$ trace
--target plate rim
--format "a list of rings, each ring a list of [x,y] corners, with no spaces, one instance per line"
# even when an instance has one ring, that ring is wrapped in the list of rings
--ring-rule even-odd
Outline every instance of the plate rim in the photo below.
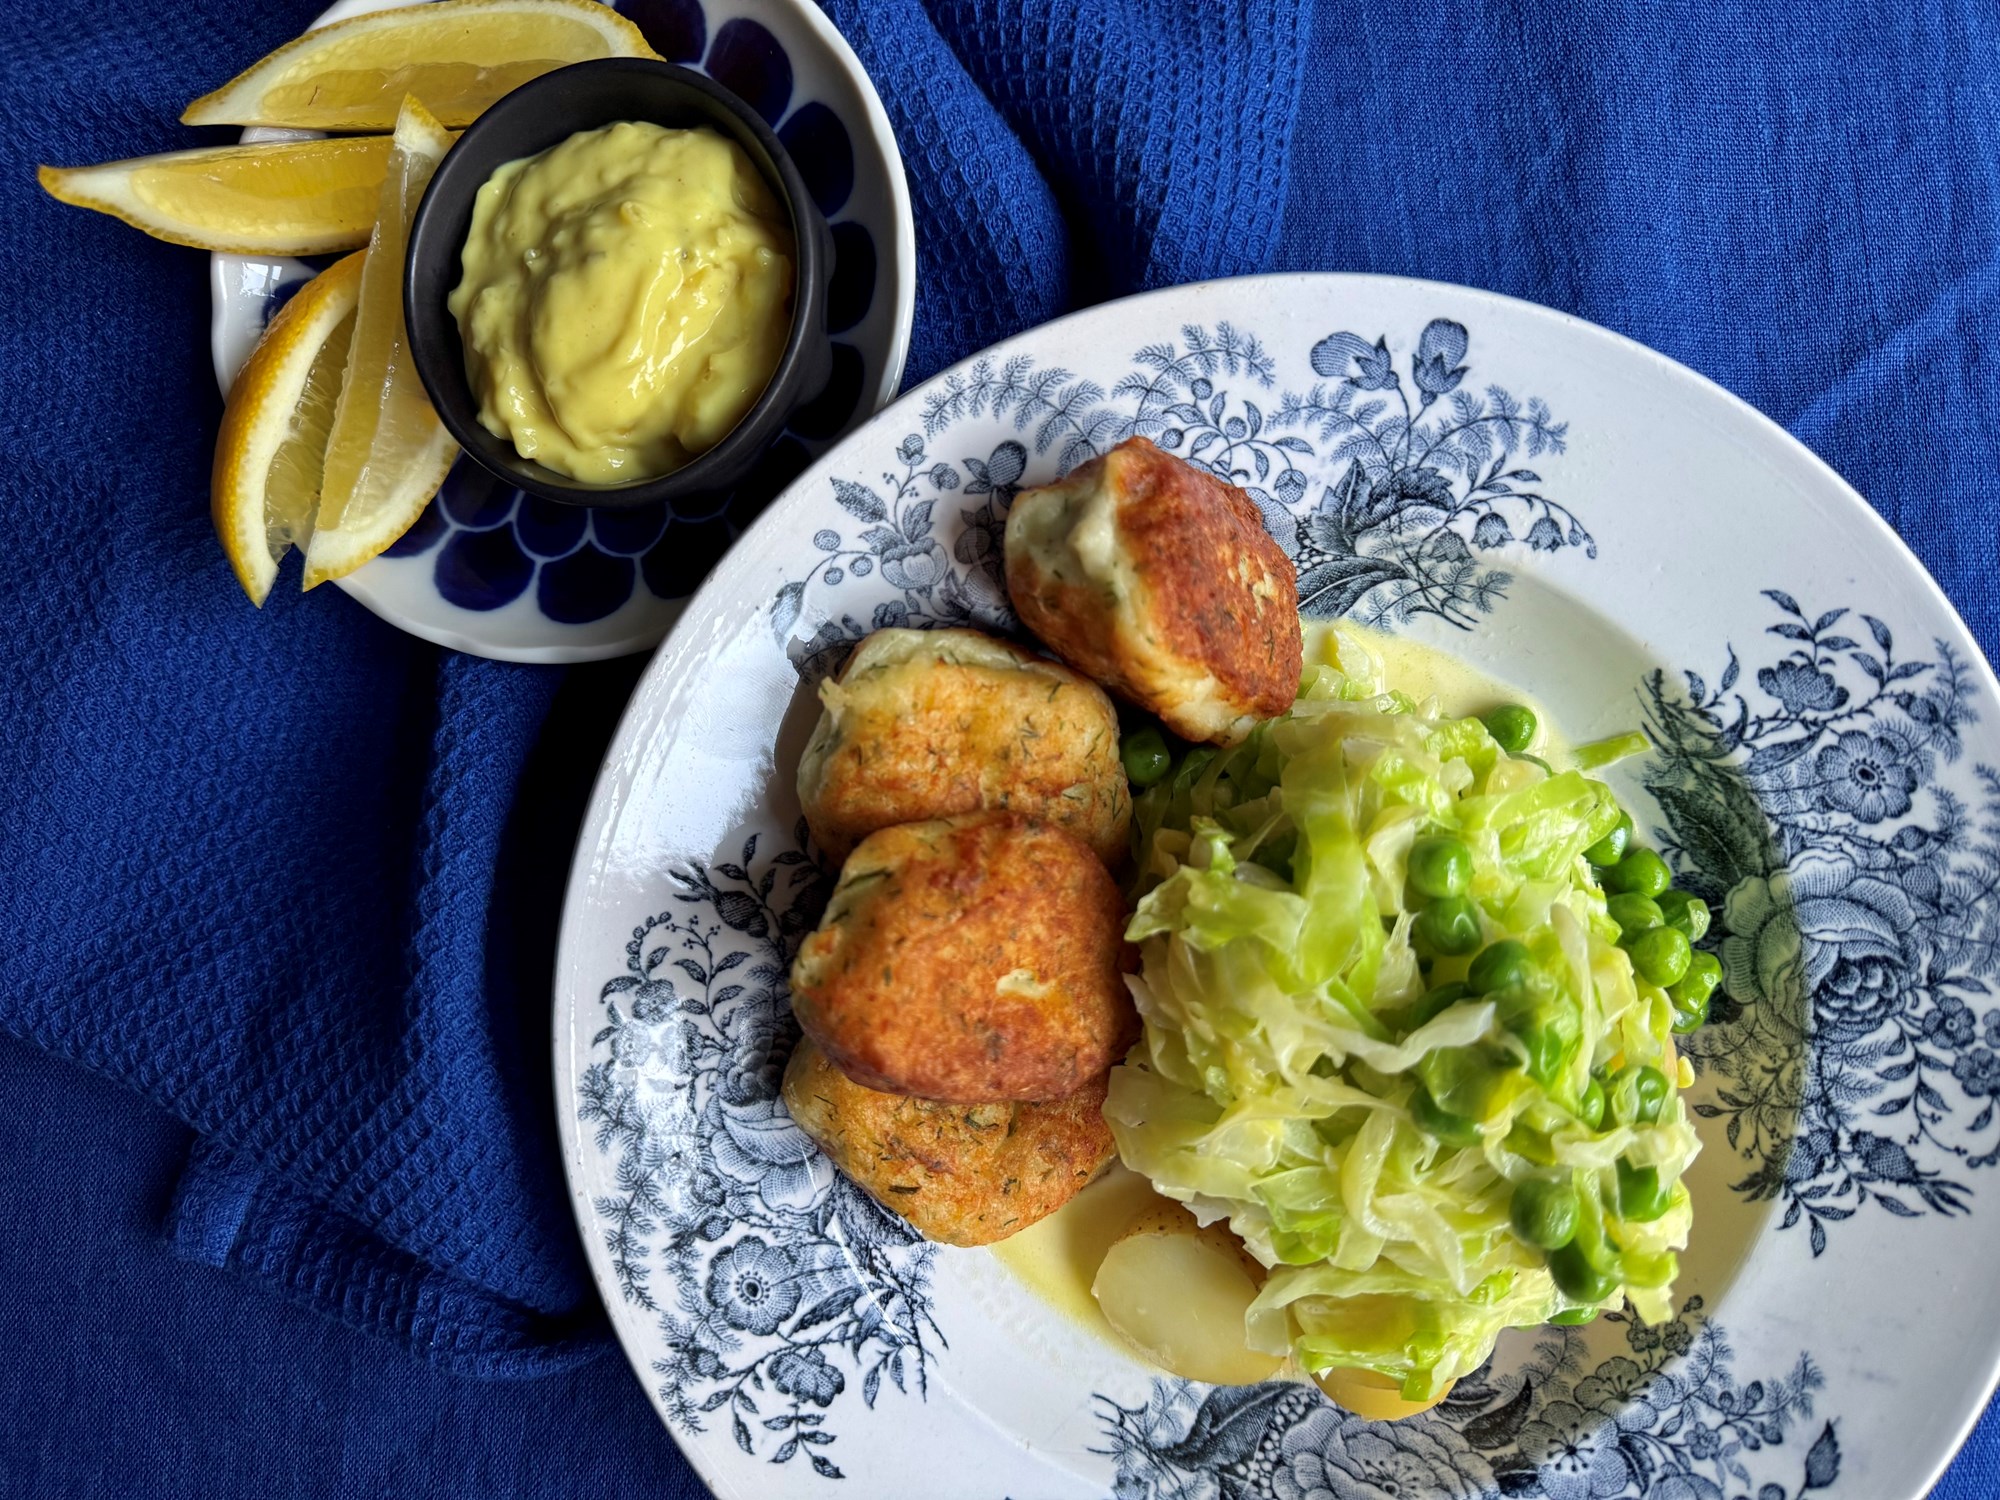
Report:
[[[569,1202],[596,1287],[619,1347],[655,1412],[697,1477],[717,1495],[735,1494],[704,1461],[704,1445],[687,1442],[661,1409],[641,1353],[625,1335],[617,1289],[591,1238],[592,1205],[584,1178],[583,1131],[570,1104],[574,1094],[573,1069],[568,1067],[575,1033],[566,1010],[565,977],[574,967],[577,913],[584,909],[592,854],[622,807],[606,797],[613,780],[632,757],[642,714],[674,675],[675,662],[698,645],[690,620],[728,609],[730,588],[784,526],[787,512],[802,505],[852,445],[897,413],[920,411],[923,397],[1001,348],[1094,318],[1223,286],[1279,289],[1305,282],[1364,295],[1373,287],[1404,294],[1432,292],[1512,311],[1633,358],[1724,402],[1752,420],[1750,426],[1861,515],[1926,598],[1973,646],[1972,676],[1990,700],[2000,704],[2000,677],[1954,603],[1904,539],[1853,485],[1812,448],[1755,405],[1690,366],[1615,330],[1546,304],[1469,285],[1392,274],[1344,271],[1285,271],[1208,279],[1142,291],[1081,308],[998,339],[909,388],[831,445],[767,506],[704,580],[639,677],[600,763],[579,829],[560,913],[551,1009],[554,1104]],[[2000,1388],[2000,1341],[1985,1354],[1987,1372],[1911,1500],[1927,1496],[1958,1455]]]

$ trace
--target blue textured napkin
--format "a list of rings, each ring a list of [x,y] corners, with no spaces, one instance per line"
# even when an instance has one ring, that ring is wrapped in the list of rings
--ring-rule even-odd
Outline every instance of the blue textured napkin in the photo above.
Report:
[[[88,8],[38,0],[15,11],[6,75],[6,203],[18,243],[6,261],[0,363],[9,380],[1,682],[0,783],[11,789],[0,841],[0,1028],[143,1090],[200,1134],[165,1227],[182,1256],[237,1269],[456,1371],[515,1377],[554,1370],[606,1345],[559,1177],[545,1068],[550,938],[587,765],[536,765],[571,728],[562,700],[613,701],[631,674],[522,668],[455,656],[398,635],[331,590],[301,599],[287,579],[260,616],[241,599],[211,537],[204,495],[217,401],[207,370],[205,260],[42,198],[27,173],[33,161],[85,162],[193,143],[172,121],[184,101],[300,27],[316,4],[210,0],[161,25],[129,0]],[[1276,246],[1277,216],[1301,50],[1295,11],[1276,1],[935,8],[905,3],[837,7],[895,110],[921,226],[922,284],[913,377],[1064,309],[1080,295],[1261,267]],[[1070,14],[1087,18],[1055,49],[1030,45]],[[1144,31],[1152,66],[1135,70],[1128,38]],[[972,77],[956,56],[1007,62]],[[1201,173],[1171,169],[1198,142]]]
[[[195,0],[162,14],[137,0],[20,0],[0,41],[0,188],[14,242],[0,264],[0,504],[9,546],[0,563],[0,922],[0,1028],[138,1089],[192,1126],[199,1140],[164,1223],[177,1254],[238,1270],[453,1370],[496,1376],[553,1372],[605,1347],[556,1168],[543,1036],[559,879],[592,764],[632,669],[533,670],[454,657],[397,635],[344,598],[280,588],[260,619],[241,599],[209,535],[204,489],[218,403],[206,371],[205,262],[40,197],[27,170],[195,143],[173,120],[185,100],[300,28],[319,0]],[[1849,0],[1783,8],[1732,4],[1382,6],[1254,0],[827,0],[890,105],[917,206],[922,281],[911,377],[1077,304],[1149,285],[1270,268],[1374,269],[1484,285],[1578,312],[1688,361],[1790,425],[1869,495],[1933,568],[1991,654],[2000,638],[1997,333],[2000,329],[2000,15],[1979,4],[1909,18]],[[2000,1494],[1999,1441],[1969,1450],[1941,1496]],[[1663,546],[1702,547],[1661,518]]]

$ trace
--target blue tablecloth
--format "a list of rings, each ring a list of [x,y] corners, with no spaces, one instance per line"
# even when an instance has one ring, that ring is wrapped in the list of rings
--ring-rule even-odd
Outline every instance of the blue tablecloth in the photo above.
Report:
[[[541,1036],[562,853],[633,667],[538,672],[454,658],[398,637],[341,596],[281,597],[253,618],[212,549],[203,494],[218,402],[206,373],[205,261],[39,198],[27,169],[194,143],[172,120],[185,100],[300,28],[319,0],[193,0],[165,15],[134,0],[21,0],[0,43],[1,189],[15,241],[0,266],[6,560],[0,562],[0,786],[0,1032],[1,1201],[8,1203],[0,1495],[690,1495],[697,1490],[606,1339],[556,1187]],[[2000,503],[1992,495],[2000,390],[1987,342],[2000,324],[2000,12],[1978,5],[1908,17],[1846,0],[1812,5],[1368,6],[1344,0],[826,0],[882,85],[910,165],[925,273],[912,375],[1075,304],[1143,286],[1265,268],[1372,269],[1478,284],[1581,313],[1688,362],[1787,424],[1867,493],[1938,575],[1989,653],[2000,643]],[[1990,1419],[1938,1494],[1952,1500],[2000,1494],[2000,1431]]]

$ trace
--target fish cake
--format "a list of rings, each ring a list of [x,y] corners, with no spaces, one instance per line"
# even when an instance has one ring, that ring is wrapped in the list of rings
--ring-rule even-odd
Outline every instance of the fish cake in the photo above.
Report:
[[[791,973],[793,1007],[801,1025],[847,1075],[867,1088],[947,1102],[1046,1101],[1068,1096],[1122,1055],[1138,1034],[1137,1015],[1125,986],[1124,903],[1102,862],[1078,838],[1055,825],[1005,813],[983,813],[897,826],[872,834],[849,856],[819,928],[802,944]]]
[[[857,1185],[932,1241],[961,1246],[989,1245],[1030,1226],[1063,1206],[1113,1158],[1116,1146],[1101,1113],[1107,1082],[1100,1074],[1063,1099],[1040,1103],[949,1104],[878,1092],[851,1081],[809,1037],[801,1040],[785,1073],[783,1093],[794,1120]]]
[[[797,783],[802,808],[815,841],[833,860],[844,859],[866,835],[892,825],[985,810],[1010,810],[1056,823],[1078,836],[1109,864],[1121,862],[1127,851],[1131,793],[1120,760],[1116,711],[1103,690],[1060,665],[977,631],[888,629],[875,632],[859,643],[839,675],[819,688],[823,711],[799,764]]]
[[[1006,579],[1014,607],[1027,627],[1077,670],[1153,713],[1184,739],[1224,744],[1239,742],[1257,722],[1288,711],[1297,696],[1304,661],[1295,571],[1243,491],[1135,436],[1054,483],[1016,495],[1005,528]]]

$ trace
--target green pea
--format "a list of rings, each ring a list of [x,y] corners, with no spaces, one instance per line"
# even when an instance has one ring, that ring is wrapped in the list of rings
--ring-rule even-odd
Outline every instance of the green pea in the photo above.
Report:
[[[1607,1092],[1611,1115],[1621,1123],[1634,1125],[1655,1123],[1659,1120],[1671,1091],[1668,1081],[1660,1070],[1649,1065],[1627,1064],[1613,1078]]]
[[[1551,1274],[1558,1288],[1568,1297],[1579,1303],[1594,1304],[1603,1302],[1615,1292],[1620,1283],[1614,1270],[1594,1264],[1576,1240],[1570,1243],[1550,1253],[1548,1263]]]
[[[1627,945],[1635,969],[1642,978],[1663,988],[1680,981],[1688,972],[1692,958],[1692,949],[1685,934],[1675,927],[1661,926],[1641,933]]]
[[[1461,1046],[1432,1049],[1417,1063],[1417,1078],[1435,1103],[1445,1111],[1477,1122],[1491,1119],[1522,1091],[1526,1081],[1519,1067],[1502,1051],[1483,1047]]]
[[[1691,1033],[1705,1023],[1708,1017],[1712,997],[1721,980],[1722,966],[1715,954],[1697,949],[1692,955],[1688,970],[1679,981],[1667,988],[1674,1012],[1673,1031],[1679,1034]]]
[[[1511,754],[1526,751],[1534,741],[1539,724],[1532,710],[1520,704],[1503,704],[1480,716],[1489,733],[1502,749]]]
[[[1470,987],[1462,982],[1455,981],[1432,988],[1411,1006],[1407,1026],[1412,1031],[1433,1019],[1458,1001],[1471,995]]]
[[[1481,1138],[1475,1121],[1447,1111],[1438,1105],[1427,1090],[1420,1086],[1414,1092],[1410,1101],[1411,1113],[1418,1127],[1446,1144],[1460,1147],[1476,1145]]]
[[[1478,912],[1473,902],[1465,896],[1448,896],[1430,902],[1419,914],[1413,926],[1413,934],[1419,942],[1440,955],[1461,956],[1472,952],[1479,947],[1483,934]]]
[[[1569,1062],[1581,1040],[1581,1015],[1574,1005],[1561,995],[1537,995],[1524,988],[1510,988],[1500,993],[1496,1017],[1506,1029],[1521,1040],[1528,1053],[1526,1069],[1530,1077],[1546,1086],[1552,1085]]]
[[[1584,857],[1592,866],[1603,867],[1614,866],[1625,856],[1635,826],[1629,814],[1621,810],[1618,823],[1604,836],[1585,850]]]
[[[1468,971],[1467,980],[1474,994],[1485,995],[1520,984],[1533,970],[1533,957],[1524,944],[1512,939],[1503,939],[1486,947],[1473,959]]]
[[[1161,731],[1149,725],[1135,730],[1123,737],[1120,749],[1121,757],[1128,779],[1132,785],[1142,788],[1150,787],[1163,779],[1172,768],[1172,755]]]
[[[1692,943],[1698,943],[1706,934],[1711,924],[1711,913],[1706,901],[1682,891],[1670,889],[1657,898],[1666,924],[1683,932]]]
[[[1617,1163],[1618,1209],[1620,1217],[1633,1222],[1649,1222],[1660,1218],[1671,1206],[1673,1191],[1671,1186],[1662,1186],[1657,1166],[1636,1167],[1621,1157]]]
[[[1677,1003],[1692,1004],[1698,1000],[1705,1003],[1718,987],[1722,977],[1722,964],[1716,955],[1705,950],[1698,950],[1692,953],[1688,969],[1681,979],[1669,988],[1669,993]]]
[[[1688,970],[1672,988],[1675,1000],[1704,1000],[1716,992],[1716,986],[1722,983],[1722,960],[1704,948],[1697,948],[1688,960]]]
[[[1470,886],[1472,871],[1471,852],[1462,841],[1447,834],[1420,838],[1413,844],[1408,861],[1408,879],[1411,886],[1425,898],[1457,897],[1465,895]]]
[[[1637,893],[1621,893],[1610,898],[1607,903],[1608,914],[1620,929],[1621,938],[1634,937],[1641,933],[1664,925],[1666,920],[1661,906],[1651,898]]]
[[[1550,1323],[1563,1326],[1577,1326],[1589,1324],[1598,1317],[1598,1309],[1594,1307],[1579,1307],[1566,1309],[1555,1314],[1549,1319]]]
[[[1615,893],[1631,892],[1655,898],[1671,886],[1671,874],[1663,859],[1654,851],[1644,848],[1631,850],[1614,865],[1603,871],[1601,882],[1606,890]]]
[[[1707,996],[1697,1001],[1684,1002],[1677,1000],[1672,1001],[1672,1014],[1671,1029],[1674,1034],[1685,1035],[1700,1029],[1709,1019],[1711,1001]]]
[[[1600,1129],[1604,1121],[1607,1103],[1604,1085],[1594,1076],[1589,1082],[1580,1099],[1576,1113],[1578,1118],[1593,1131]]]
[[[1515,1185],[1510,1204],[1510,1220],[1515,1233],[1526,1243],[1545,1250],[1555,1250],[1568,1243],[1575,1237],[1581,1210],[1577,1193],[1569,1183],[1557,1179],[1530,1177]]]

